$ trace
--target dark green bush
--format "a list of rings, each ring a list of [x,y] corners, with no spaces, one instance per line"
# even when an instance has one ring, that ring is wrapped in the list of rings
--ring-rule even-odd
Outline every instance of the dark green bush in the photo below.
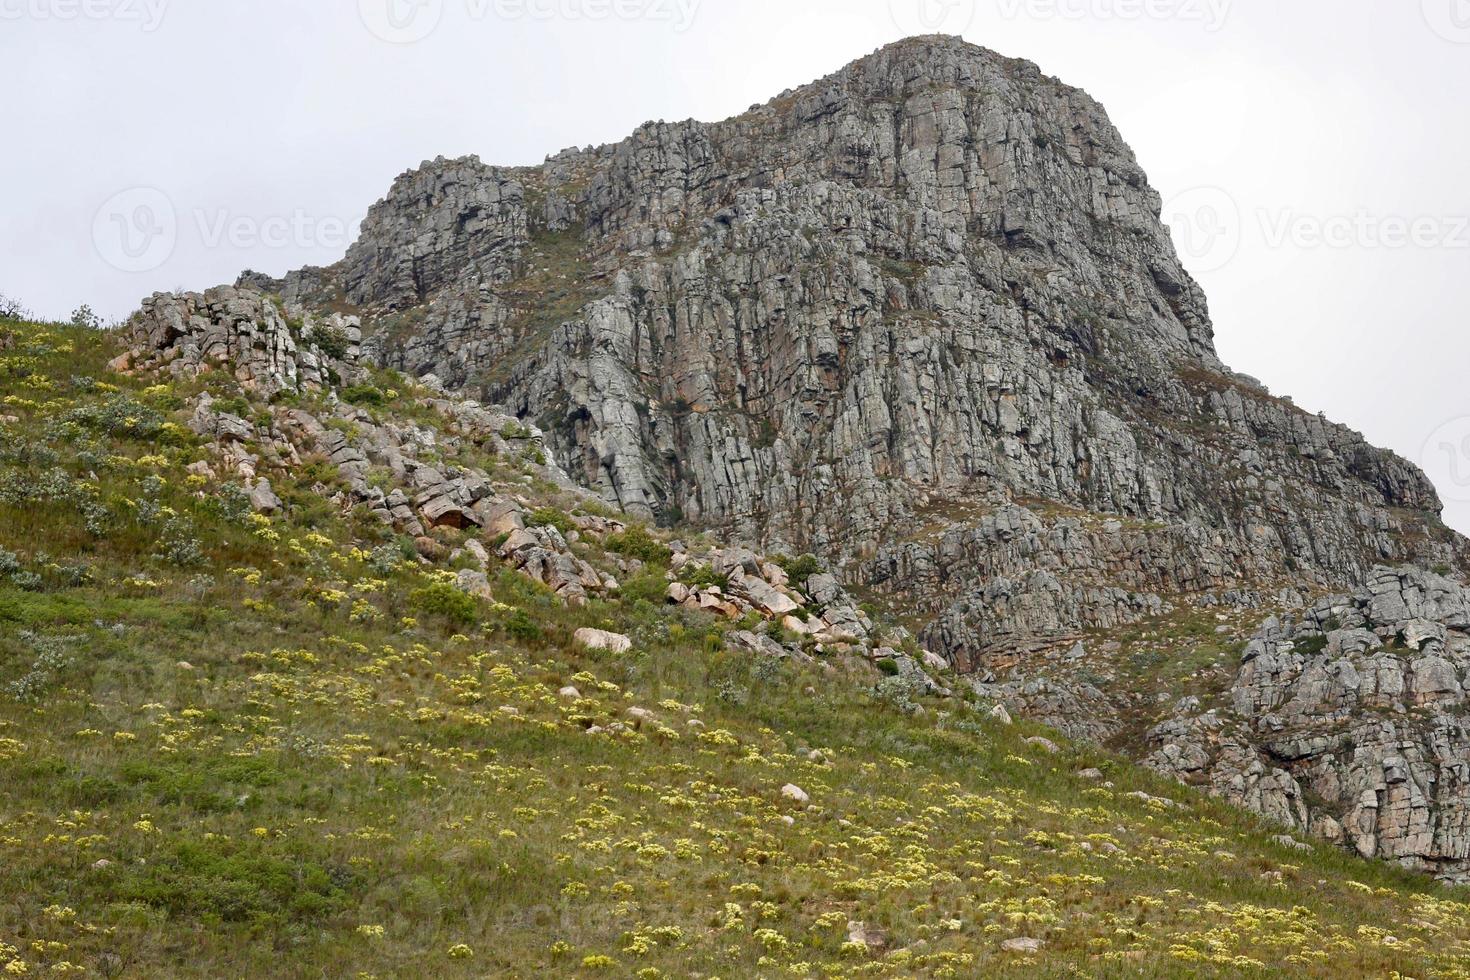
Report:
[[[1327,647],[1328,639],[1325,634],[1312,634],[1296,639],[1293,644],[1294,651],[1301,656],[1310,657],[1320,654]]]
[[[478,618],[478,607],[474,598],[449,583],[437,582],[424,588],[412,591],[409,597],[410,607],[420,614],[440,617],[457,624],[466,625],[474,623]]]
[[[610,535],[605,542],[607,549],[624,556],[652,563],[666,563],[672,556],[671,550],[658,541],[642,526],[634,526],[621,533]]]
[[[536,623],[524,610],[515,609],[506,616],[501,624],[504,631],[513,638],[525,642],[531,642],[542,638],[542,631]]]
[[[804,587],[808,579],[813,575],[819,573],[823,570],[819,561],[813,554],[806,554],[796,558],[781,557],[777,559],[777,563],[787,575],[792,585],[800,588]]]
[[[311,341],[317,349],[333,359],[340,360],[346,355],[350,343],[346,332],[340,329],[328,326],[316,325],[313,329]]]
[[[368,384],[360,384],[346,387],[341,392],[342,399],[351,404],[364,407],[382,407],[386,401],[385,393],[374,385]]]
[[[723,589],[728,588],[729,584],[728,576],[716,573],[710,565],[696,565],[691,563],[679,571],[679,581],[692,587],[701,588],[707,588],[717,586]]]

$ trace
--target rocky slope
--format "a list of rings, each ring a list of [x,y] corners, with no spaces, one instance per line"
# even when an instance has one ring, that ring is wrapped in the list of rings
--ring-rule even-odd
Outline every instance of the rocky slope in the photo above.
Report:
[[[363,511],[392,532],[411,538],[425,561],[467,558],[484,570],[494,556],[575,607],[620,591],[617,578],[580,558],[569,542],[627,537],[626,522],[593,514],[565,520],[537,520],[525,496],[497,492],[495,476],[482,466],[439,464],[442,452],[467,445],[490,458],[514,459],[550,485],[593,502],[545,454],[545,437],[538,429],[476,402],[444,395],[423,402],[438,420],[447,420],[452,443],[433,427],[400,418],[380,421],[370,409],[336,398],[339,387],[350,398],[369,391],[368,406],[392,399],[375,387],[360,357],[360,323],[336,314],[295,324],[273,301],[249,290],[219,287],[202,294],[159,295],[149,300],[124,334],[129,348],[110,365],[114,370],[199,382],[223,371],[254,399],[331,393],[332,412],[324,415],[299,408],[277,410],[264,425],[227,412],[206,390],[195,400],[187,428],[212,444],[218,463],[196,463],[192,472],[211,481],[238,478],[256,512],[270,515],[283,509],[266,473],[290,474],[315,457],[333,471],[317,488],[339,512]],[[914,658],[929,657],[931,667],[948,668],[943,660],[922,652],[903,627],[879,628],[832,576],[812,564],[795,584],[785,570],[747,549],[647,542],[618,564],[618,574],[640,574],[650,549],[669,564],[667,603],[745,624],[728,635],[734,649],[781,658],[859,653],[930,693],[944,690]],[[484,571],[461,569],[456,585],[468,594],[492,598]],[[470,533],[463,552],[449,554],[433,534],[443,528]]]
[[[265,361],[249,375],[280,376],[250,323],[299,320],[308,336],[319,321],[338,348],[485,403],[539,434],[549,465],[624,515],[717,532],[724,541],[774,552],[821,554],[851,590],[902,615],[911,632],[995,699],[1082,736],[1150,753],[1149,733],[1189,683],[1205,709],[1241,711],[1240,779],[1269,747],[1233,692],[1254,683],[1220,661],[1201,678],[1145,668],[1246,639],[1266,617],[1363,584],[1382,564],[1464,569],[1467,543],[1441,526],[1437,494],[1418,468],[1221,365],[1204,296],[1180,263],[1160,218],[1160,198],[1099,104],[1029,65],[947,37],[905,40],[723,123],[649,123],[617,145],[563,151],[538,168],[496,168],[472,158],[431,161],[397,180],[341,263],[273,279],[247,272],[232,293],[154,298],[132,327],[156,351],[183,344],[185,361],[237,338]],[[406,471],[390,489],[353,482],[352,497],[399,524],[429,494],[455,521],[482,521],[475,487],[446,474]],[[1234,797],[1303,826],[1316,819],[1268,794],[1240,791]],[[1429,795],[1455,825],[1460,803]],[[1401,853],[1436,864],[1437,849]]]
[[[760,556],[707,535],[649,529],[610,510],[559,472],[536,429],[496,410],[363,363],[351,319],[285,312],[268,298],[228,288],[155,300],[127,333],[0,320],[0,964],[6,976],[748,977],[1463,976],[1470,967],[1470,904],[1429,879],[1295,838],[1097,747],[1059,739],[939,670],[897,625],[863,608],[813,560]]]

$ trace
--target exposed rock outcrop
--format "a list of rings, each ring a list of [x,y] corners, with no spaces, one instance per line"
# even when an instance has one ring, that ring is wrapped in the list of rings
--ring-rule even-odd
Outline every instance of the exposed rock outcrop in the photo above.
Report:
[[[299,388],[320,389],[334,381],[340,368],[357,363],[362,336],[359,318],[332,314],[317,316],[303,310],[296,318],[267,296],[248,288],[217,287],[200,294],[154,294],[126,326],[139,358],[128,358],[127,368],[167,367],[172,374],[192,376],[213,369],[228,369],[242,385],[264,397]]]
[[[1249,645],[1230,693],[1231,709],[1200,714],[1192,703],[1153,730],[1151,765],[1267,815],[1287,826],[1350,845],[1366,857],[1381,857],[1455,881],[1470,881],[1470,735],[1465,694],[1470,678],[1470,589],[1424,570],[1378,568],[1359,592],[1322,599],[1296,621],[1269,620]]]
[[[486,570],[494,557],[576,607],[621,589],[612,572],[638,573],[645,563],[635,558],[621,560],[619,569],[598,569],[574,545],[585,537],[606,542],[630,529],[624,521],[590,512],[545,518],[510,484],[483,468],[431,461],[468,445],[489,456],[513,461],[515,473],[529,470],[548,484],[598,505],[596,496],[577,487],[546,455],[542,432],[495,407],[457,398],[416,395],[419,405],[437,414],[440,426],[379,419],[373,412],[340,401],[335,385],[352,366],[296,343],[281,302],[250,287],[183,296],[156,295],[126,329],[133,346],[125,356],[132,370],[200,374],[219,369],[256,397],[258,412],[248,420],[221,408],[224,403],[205,390],[193,399],[190,429],[211,441],[218,461],[194,466],[205,478],[239,477],[252,510],[269,515],[286,507],[264,473],[274,468],[288,472],[315,458],[335,470],[332,488],[320,483],[315,489],[343,511],[364,509],[394,531],[413,538],[421,560],[433,563],[467,554],[479,567],[458,569],[453,584],[479,598],[495,598]],[[779,658],[843,653],[890,667],[926,694],[945,691],[929,672],[948,667],[940,658],[919,649],[912,635],[900,627],[879,628],[829,573],[809,574],[801,592],[778,564],[746,548],[693,547],[675,541],[667,550],[667,603],[753,625],[728,632],[730,647],[751,654]],[[590,628],[577,631],[575,641],[591,649],[623,653],[631,647],[629,638]],[[320,395],[312,406],[264,408],[264,400],[279,393]],[[441,528],[470,535],[453,554],[434,536]],[[301,329],[309,339],[320,328],[308,320]]]

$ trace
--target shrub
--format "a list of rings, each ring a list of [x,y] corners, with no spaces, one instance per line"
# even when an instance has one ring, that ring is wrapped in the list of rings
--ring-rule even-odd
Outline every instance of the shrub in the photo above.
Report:
[[[576,525],[568,515],[553,507],[541,507],[530,513],[527,518],[527,525],[532,526],[553,527],[564,535],[574,529]]]
[[[792,585],[802,588],[811,576],[820,573],[823,569],[818,559],[813,554],[805,554],[796,559],[782,557],[777,559],[777,563],[787,575]]]
[[[27,321],[33,319],[33,314],[19,301],[0,293],[0,320]]]
[[[371,384],[360,384],[350,386],[342,390],[341,395],[342,399],[353,405],[361,406],[380,407],[386,403],[386,396],[382,390]]]
[[[101,329],[103,325],[102,319],[93,311],[89,305],[83,304],[72,313],[71,322],[74,326],[96,330]]]
[[[244,397],[236,395],[228,397],[215,399],[210,408],[217,413],[227,414],[242,418],[250,415],[250,404]]]
[[[622,532],[611,535],[605,541],[607,549],[624,556],[652,563],[666,563],[672,556],[671,550],[654,538],[645,527],[633,526]]]
[[[663,574],[657,571],[645,571],[622,582],[621,597],[631,603],[646,602],[656,605],[662,605],[666,599],[668,584]]]
[[[248,491],[240,484],[235,482],[227,482],[218,486],[214,494],[205,499],[203,509],[230,524],[243,525],[253,511]]]
[[[349,345],[349,339],[345,331],[337,327],[317,325],[313,329],[311,340],[312,344],[322,353],[335,360],[340,360],[346,355]]]
[[[1297,654],[1306,657],[1312,657],[1322,653],[1328,643],[1327,635],[1318,633],[1300,637],[1293,642],[1293,649]]]
[[[512,638],[525,642],[532,642],[542,638],[542,631],[536,623],[524,610],[514,609],[503,621],[502,628]]]
[[[412,592],[409,597],[410,606],[419,613],[443,618],[457,624],[467,625],[476,621],[478,617],[477,603],[472,596],[447,583],[438,582]]]
[[[216,840],[177,842],[171,851],[129,870],[116,887],[121,898],[166,911],[173,916],[208,916],[232,923],[284,914],[303,919],[315,919],[335,909],[345,894],[325,868],[302,860],[249,852],[238,844]]]
[[[679,579],[683,584],[698,588],[720,587],[722,589],[728,588],[729,584],[728,576],[716,573],[711,565],[695,565],[691,563],[680,570]]]
[[[877,700],[905,714],[915,714],[921,709],[916,699],[922,695],[922,686],[914,679],[895,675],[883,678],[874,689],[874,695]]]
[[[200,540],[192,536],[192,525],[182,525],[168,528],[160,542],[154,557],[167,563],[180,567],[190,567],[203,564],[205,558]]]
[[[64,433],[67,429],[86,430],[121,438],[130,438],[147,441],[157,439],[163,427],[164,418],[160,412],[125,394],[117,394],[100,404],[79,406],[61,415],[54,425],[53,431]]]
[[[393,573],[405,562],[404,545],[398,542],[392,542],[377,546],[370,554],[367,562],[378,572],[385,575]],[[412,543],[408,542],[408,549],[412,549]]]
[[[22,629],[17,638],[30,649],[34,659],[28,672],[8,685],[7,690],[15,700],[23,702],[35,702],[56,682],[57,678],[71,663],[71,649],[77,640],[73,637],[44,635]]]

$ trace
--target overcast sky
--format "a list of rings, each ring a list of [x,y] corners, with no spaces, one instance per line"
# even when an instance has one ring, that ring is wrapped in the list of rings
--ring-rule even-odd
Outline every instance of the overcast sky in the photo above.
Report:
[[[274,273],[339,259],[364,213],[400,172],[431,156],[476,153],[489,163],[530,164],[563,147],[617,141],[647,119],[723,119],[910,33],[948,32],[1037,64],[1102,101],[1161,193],[1183,257],[1209,292],[1220,352],[1228,363],[1423,465],[1439,485],[1451,524],[1470,532],[1470,175],[1470,0],[388,0],[0,0],[0,62],[8,67],[0,120],[0,290],[57,319],[85,301],[107,317],[123,317],[151,291],[231,282],[244,267]]]

